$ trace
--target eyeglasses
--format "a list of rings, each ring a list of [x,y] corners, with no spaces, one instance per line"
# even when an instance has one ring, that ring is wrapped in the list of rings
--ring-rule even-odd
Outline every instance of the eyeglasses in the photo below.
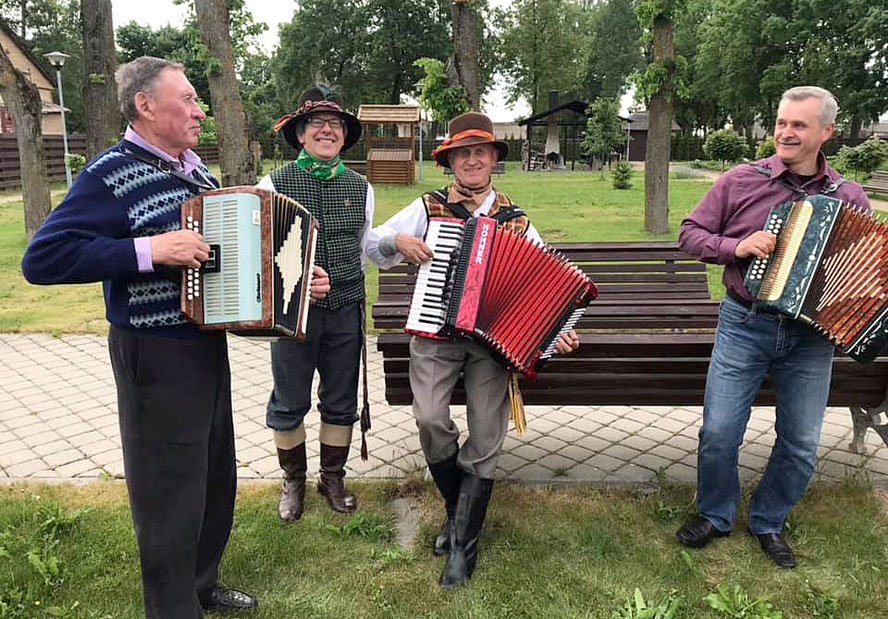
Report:
[[[344,125],[344,121],[340,118],[325,118],[313,116],[308,119],[307,124],[315,128],[322,128],[326,123],[333,129],[341,129]]]

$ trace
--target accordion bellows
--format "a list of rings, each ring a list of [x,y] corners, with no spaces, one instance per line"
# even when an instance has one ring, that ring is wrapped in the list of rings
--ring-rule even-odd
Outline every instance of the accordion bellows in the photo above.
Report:
[[[859,361],[872,361],[888,343],[888,226],[855,206],[827,196],[815,195],[805,199],[776,206],[771,210],[764,229],[778,235],[775,251],[765,258],[753,260],[747,271],[744,283],[758,306],[772,309],[806,323],[845,353]]]
[[[597,290],[585,273],[552,248],[539,245],[512,231],[498,227],[495,220],[483,216],[465,222],[457,219],[431,218],[426,235],[426,243],[434,253],[434,258],[420,267],[407,321],[406,331],[423,337],[446,338],[456,333],[469,335],[485,343],[510,367],[533,379],[542,365],[553,353],[558,336],[572,328],[582,315],[584,308],[597,296]]]
[[[310,301],[310,286],[318,224],[309,211],[290,198],[277,193],[248,186],[237,186],[203,193],[183,203],[181,209],[182,227],[201,233],[211,248],[210,259],[199,269],[185,269],[182,276],[181,308],[185,315],[203,329],[229,330],[239,335],[270,337],[293,337],[304,341]]]

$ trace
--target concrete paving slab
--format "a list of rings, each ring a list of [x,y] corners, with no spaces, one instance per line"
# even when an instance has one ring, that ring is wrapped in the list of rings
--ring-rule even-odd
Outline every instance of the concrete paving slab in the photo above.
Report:
[[[114,385],[105,338],[88,335],[52,336],[40,334],[0,334],[0,479],[98,478],[123,475]],[[498,477],[531,481],[582,481],[600,483],[651,483],[658,469],[669,479],[693,482],[696,477],[696,445],[702,413],[701,407],[611,406],[528,407],[529,430],[521,437],[510,430],[497,471]],[[239,476],[244,479],[280,479],[271,432],[264,426],[265,406],[271,386],[268,344],[237,337],[228,338],[232,366]],[[424,475],[424,463],[410,406],[389,407],[385,402],[382,360],[371,338],[369,349],[369,386],[374,425],[368,438],[371,454],[367,462],[357,457],[361,433],[355,432],[352,457],[347,468],[349,476],[373,478]],[[817,472],[818,478],[834,480],[863,473],[880,485],[888,485],[888,447],[871,431],[865,438],[867,453],[863,457],[849,450],[853,427],[847,409],[827,409]],[[755,408],[740,453],[742,479],[753,482],[760,476],[774,440],[772,407]],[[318,411],[312,410],[306,422],[310,471],[317,472]],[[457,427],[466,432],[465,407],[455,406],[452,411]]]

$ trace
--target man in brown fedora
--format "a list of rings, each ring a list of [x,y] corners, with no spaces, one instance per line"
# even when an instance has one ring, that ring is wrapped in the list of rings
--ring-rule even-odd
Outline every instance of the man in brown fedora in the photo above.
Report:
[[[318,406],[320,413],[320,476],[317,488],[335,512],[354,512],[357,499],[346,488],[343,480],[351,443],[353,425],[357,420],[357,388],[363,337],[363,304],[365,296],[362,253],[373,217],[373,190],[364,178],[344,165],[339,154],[354,145],[362,134],[359,119],[345,111],[339,95],[323,85],[308,89],[301,95],[297,110],[282,117],[274,127],[300,153],[296,159],[261,179],[257,186],[287,195],[307,208],[320,222],[315,261],[329,276],[330,292],[311,307],[305,343],[283,339],[270,344],[274,385],[267,406],[267,424],[273,431],[279,462],[285,476],[278,508],[284,521],[298,520],[303,513],[307,469],[304,418],[312,406],[311,387],[315,370],[319,373]]]
[[[413,337],[410,344],[410,382],[413,395],[413,410],[419,431],[421,445],[433,478],[445,502],[446,520],[434,543],[435,555],[449,554],[439,582],[444,587],[450,589],[470,579],[476,562],[479,540],[493,485],[493,477],[501,448],[506,435],[511,408],[508,394],[509,372],[494,357],[487,347],[466,338],[456,337],[447,340]],[[368,246],[368,254],[385,269],[404,260],[416,264],[430,260],[434,254],[423,241],[430,217],[448,217],[466,220],[481,216],[495,218],[499,224],[541,244],[542,240],[524,212],[490,183],[493,166],[509,152],[507,144],[495,138],[489,117],[477,112],[469,112],[453,118],[449,124],[449,137],[432,152],[438,163],[453,170],[454,181],[445,188],[424,194],[376,229]],[[452,420],[449,408],[452,393],[461,372],[464,377],[469,434],[459,446],[460,432]],[[572,331],[559,339],[556,351],[563,353],[575,350],[579,344],[576,334]]]

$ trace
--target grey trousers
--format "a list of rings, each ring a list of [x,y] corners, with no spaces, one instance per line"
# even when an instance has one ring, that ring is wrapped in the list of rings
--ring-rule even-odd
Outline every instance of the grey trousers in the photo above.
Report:
[[[410,383],[413,395],[413,411],[419,432],[421,446],[428,462],[437,463],[452,457],[458,448],[460,433],[450,415],[451,395],[460,376],[463,371],[467,402],[468,435],[459,451],[456,464],[465,471],[483,478],[493,478],[500,452],[508,427],[510,406],[507,391],[509,373],[483,345],[461,338],[444,341],[414,336],[410,344]]]

